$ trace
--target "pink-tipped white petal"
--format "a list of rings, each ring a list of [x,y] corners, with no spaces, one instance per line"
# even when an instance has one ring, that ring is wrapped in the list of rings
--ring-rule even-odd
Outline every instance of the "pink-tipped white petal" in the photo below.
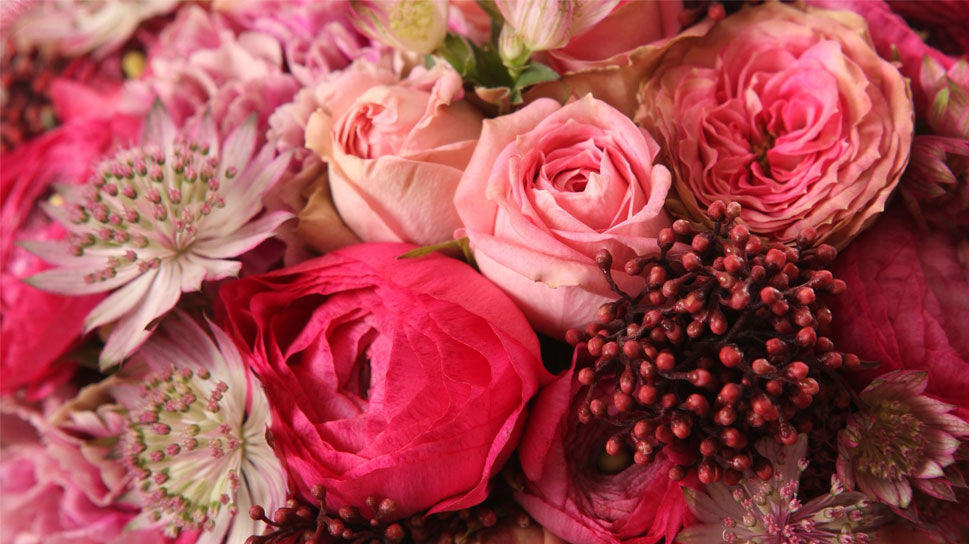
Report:
[[[152,145],[160,148],[164,148],[173,142],[176,134],[176,128],[169,114],[162,103],[160,99],[156,99],[144,122],[142,130],[141,143],[144,145]]]
[[[155,269],[147,271],[137,278],[116,291],[107,297],[92,310],[85,319],[84,328],[85,334],[93,329],[116,320],[135,309],[146,297],[153,282],[159,271]]]
[[[77,270],[62,268],[47,270],[24,279],[25,283],[42,290],[65,295],[86,295],[108,291],[125,284],[140,273],[135,267],[128,267],[118,271],[115,276],[104,280],[88,283],[84,282],[84,273]]]
[[[120,318],[109,336],[100,356],[99,362],[102,370],[112,367],[125,359],[149,337],[152,332],[145,329],[154,320],[173,308],[181,295],[180,282],[173,263],[163,263],[149,287],[150,295],[131,312]]]
[[[254,247],[274,234],[276,228],[284,222],[294,217],[292,213],[284,211],[270,212],[259,219],[248,223],[229,235],[221,238],[215,238],[198,242],[193,249],[194,253],[200,256],[211,259],[220,259],[238,256]]]

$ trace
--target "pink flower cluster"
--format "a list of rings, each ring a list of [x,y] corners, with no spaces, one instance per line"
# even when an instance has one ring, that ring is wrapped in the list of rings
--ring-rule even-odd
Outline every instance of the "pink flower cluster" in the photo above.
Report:
[[[0,178],[0,453],[0,543],[62,542],[192,544],[480,541],[651,543],[662,541],[867,542],[894,532],[950,543],[965,537],[968,361],[967,3],[830,0],[787,2],[364,0],[215,0],[207,3],[37,0],[0,7],[5,42],[1,96],[4,145],[50,129],[3,154]]]

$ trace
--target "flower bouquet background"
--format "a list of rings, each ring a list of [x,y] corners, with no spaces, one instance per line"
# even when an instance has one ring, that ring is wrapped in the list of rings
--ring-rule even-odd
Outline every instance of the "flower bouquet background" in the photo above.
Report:
[[[2,39],[0,383],[0,543],[179,543],[278,544],[354,542],[788,543],[967,542],[968,277],[967,2],[812,0],[803,2],[415,0],[387,1],[10,1],[0,5]]]

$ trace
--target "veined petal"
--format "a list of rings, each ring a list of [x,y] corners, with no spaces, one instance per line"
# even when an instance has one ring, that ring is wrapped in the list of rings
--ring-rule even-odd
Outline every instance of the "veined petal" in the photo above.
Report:
[[[174,141],[176,133],[176,128],[168,112],[160,99],[156,99],[144,122],[142,133],[141,140],[144,145],[153,145],[163,149]]]
[[[237,261],[217,259],[211,259],[188,253],[185,257],[195,264],[202,267],[206,270],[206,280],[211,281],[215,281],[229,277],[236,277],[241,269],[242,264]]]
[[[270,212],[259,219],[250,222],[227,236],[200,241],[193,246],[193,253],[211,259],[219,259],[237,256],[251,249],[274,234],[276,228],[285,221],[294,217],[292,213],[284,211]]]
[[[115,276],[104,280],[87,283],[84,278],[84,273],[74,269],[62,268],[47,270],[24,279],[25,283],[42,290],[67,295],[84,295],[98,293],[111,290],[125,284],[141,272],[135,267],[125,267],[118,271]]]
[[[145,297],[151,285],[158,273],[158,269],[150,269],[120,289],[108,296],[91,311],[86,318],[84,325],[84,332],[86,333],[97,327],[114,321],[133,310]]]
[[[255,112],[247,118],[245,122],[231,133],[222,147],[221,154],[220,172],[224,173],[230,169],[234,170],[236,176],[241,174],[252,156],[255,149],[257,138],[257,121]]]
[[[150,294],[131,312],[120,318],[109,336],[100,356],[100,367],[104,370],[119,363],[127,357],[152,334],[146,328],[152,321],[174,307],[181,295],[180,282],[172,262],[161,264],[155,277],[148,288]]]

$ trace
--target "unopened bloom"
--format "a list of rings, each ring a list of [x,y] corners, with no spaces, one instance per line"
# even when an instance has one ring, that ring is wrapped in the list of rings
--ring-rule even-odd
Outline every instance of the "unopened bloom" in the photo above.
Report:
[[[730,487],[720,482],[709,484],[706,493],[700,493],[688,488],[684,489],[688,506],[699,522],[679,534],[675,542],[686,544],[695,543],[708,544],[718,542],[731,543],[756,542],[760,544],[865,544],[871,542],[869,530],[878,520],[871,505],[862,493],[846,492],[838,482],[834,481],[830,492],[803,504],[798,496],[799,482],[802,473],[807,467],[807,436],[802,434],[793,446],[782,446],[771,440],[762,440],[755,448],[772,462],[773,474],[766,482],[755,476],[741,481],[739,485]]]
[[[947,468],[954,465],[954,454],[968,434],[967,423],[949,413],[953,406],[922,395],[927,386],[927,373],[918,371],[896,371],[875,379],[860,395],[865,407],[850,418],[846,428],[839,433],[839,454],[837,469],[839,479],[848,488],[856,487],[868,495],[897,509],[904,510],[911,505],[914,489],[939,499],[956,501],[951,484],[947,480]]]
[[[224,542],[242,542],[246,536],[255,534],[263,528],[246,514],[253,505],[260,504],[275,509],[283,504],[286,492],[285,475],[265,437],[270,415],[266,396],[248,372],[231,340],[219,328],[211,327],[214,342],[199,325],[180,313],[176,318],[166,322],[159,333],[143,346],[138,355],[152,373],[148,376],[116,387],[115,394],[127,407],[127,429],[123,437],[123,463],[136,480],[144,509],[131,527],[152,527],[162,525],[173,535],[183,530],[203,530],[196,544],[218,544]]]
[[[274,157],[274,149],[268,144],[253,158],[257,134],[254,116],[220,143],[212,116],[204,116],[195,129],[178,134],[167,112],[158,102],[145,121],[141,147],[124,150],[102,164],[86,186],[66,188],[47,205],[48,212],[72,233],[68,241],[32,242],[27,248],[57,267],[24,280],[36,287],[53,292],[77,295],[117,290],[91,311],[85,322],[85,331],[115,322],[100,357],[103,368],[118,363],[149,337],[148,324],[175,306],[182,292],[199,291],[203,280],[214,280],[236,275],[242,264],[229,258],[240,255],[272,235],[278,225],[293,215],[287,212],[272,212],[250,222],[262,209],[261,197],[284,171],[290,156]]]
[[[447,32],[448,18],[448,0],[351,0],[351,20],[357,28],[369,36],[383,43],[396,48],[419,53],[431,53],[443,43]]]
[[[497,0],[495,4],[505,18],[506,26],[503,30],[503,34],[513,33],[528,50],[535,51],[557,49],[566,45],[571,37],[587,30],[609,14],[620,0],[598,0],[590,1],[568,0],[545,1]]]

